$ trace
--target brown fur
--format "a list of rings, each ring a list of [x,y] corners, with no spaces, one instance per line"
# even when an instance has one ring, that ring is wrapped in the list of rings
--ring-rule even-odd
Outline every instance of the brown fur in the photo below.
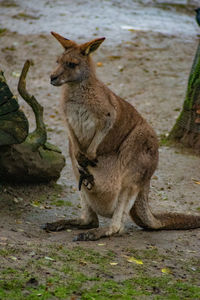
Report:
[[[75,176],[81,187],[82,213],[81,218],[76,220],[64,220],[46,224],[46,230],[59,230],[70,227],[89,228],[94,228],[79,235],[75,240],[94,240],[123,231],[125,222],[129,213],[136,224],[147,229],[186,229],[200,227],[200,216],[167,213],[156,215],[151,212],[148,201],[149,186],[151,177],[157,167],[158,159],[158,144],[155,132],[136,110],[134,107],[116,95],[97,79],[90,54],[97,49],[104,39],[96,39],[82,45],[78,45],[56,34],[52,33],[65,49],[64,53],[58,58],[58,66],[51,76],[51,83],[56,86],[63,85],[63,94],[61,102],[63,112],[68,131],[70,150],[70,155]],[[112,218],[109,227],[98,228],[98,215]],[[79,183],[81,173],[83,185]]]

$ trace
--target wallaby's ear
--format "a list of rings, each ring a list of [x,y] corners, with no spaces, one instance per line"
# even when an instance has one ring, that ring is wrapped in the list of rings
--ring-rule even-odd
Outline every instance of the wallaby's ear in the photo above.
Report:
[[[96,50],[97,50],[97,49],[105,39],[105,37],[100,38],[96,39],[95,39],[89,42],[85,43],[81,45],[80,44],[81,53],[85,55],[88,55]]]
[[[53,32],[50,33],[58,40],[58,42],[66,49],[76,46],[77,46],[76,43],[70,40],[65,38],[57,33]]]

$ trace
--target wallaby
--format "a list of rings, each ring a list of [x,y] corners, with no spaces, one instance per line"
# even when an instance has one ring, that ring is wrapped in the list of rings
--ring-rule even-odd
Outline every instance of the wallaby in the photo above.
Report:
[[[123,232],[125,222],[129,214],[137,225],[143,228],[156,230],[161,229],[188,229],[200,227],[200,216],[196,216],[174,213],[153,214],[150,208],[148,197],[151,177],[157,167],[158,159],[158,142],[155,132],[136,110],[133,106],[115,94],[96,77],[95,70],[90,54],[98,48],[105,38],[99,38],[80,45],[53,32],[52,34],[64,48],[64,52],[57,60],[58,65],[51,75],[51,83],[55,86],[63,86],[63,93],[61,104],[68,131],[69,141],[69,151],[75,176],[79,184],[82,203],[82,213],[80,219],[64,220],[45,224],[46,231],[56,231],[68,228],[91,229],[78,235],[74,240],[96,240],[100,238]],[[111,218],[109,227],[99,227],[98,215]]]

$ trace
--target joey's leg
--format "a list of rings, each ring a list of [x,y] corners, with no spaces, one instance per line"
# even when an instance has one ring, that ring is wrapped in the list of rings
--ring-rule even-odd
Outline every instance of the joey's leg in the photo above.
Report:
[[[121,192],[118,198],[118,203],[114,211],[112,219],[110,224],[108,227],[96,228],[83,233],[81,233],[73,240],[77,241],[96,240],[97,240],[103,237],[114,235],[114,234],[123,232],[124,228],[124,224],[126,220],[128,214],[137,196],[137,192],[134,193],[133,198],[132,196],[130,200],[130,192],[128,189]]]
[[[77,228],[78,229],[87,229],[96,228],[100,225],[99,224],[98,218],[96,214],[92,209],[87,203],[88,202],[84,201],[85,197],[86,197],[82,191],[81,203],[82,201],[82,211],[81,216],[80,218],[72,219],[64,220],[66,219],[59,220],[55,222],[49,223],[47,223],[41,227],[48,232],[51,231],[61,231],[61,230]]]

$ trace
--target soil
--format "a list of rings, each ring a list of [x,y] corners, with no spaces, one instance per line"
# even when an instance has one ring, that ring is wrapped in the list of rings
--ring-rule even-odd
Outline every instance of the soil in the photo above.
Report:
[[[69,218],[78,215],[80,211],[79,195],[77,189],[77,184],[74,179],[68,152],[68,145],[67,134],[59,110],[59,100],[61,89],[51,86],[49,82],[49,76],[55,65],[56,57],[63,51],[55,39],[46,32],[36,31],[35,26],[33,33],[28,32],[28,23],[37,21],[22,17],[21,21],[24,25],[24,34],[17,28],[18,18],[12,18],[14,7],[7,8],[7,22],[0,26],[8,28],[0,37],[0,55],[1,67],[10,86],[19,99],[20,104],[31,124],[31,131],[34,127],[34,120],[32,112],[19,96],[16,89],[19,75],[25,60],[29,58],[34,61],[34,65],[29,72],[27,79],[27,88],[44,107],[49,140],[61,148],[66,157],[66,165],[57,184],[30,186],[6,185],[2,183],[0,194],[0,246],[13,245],[22,249],[31,245],[39,245],[40,249],[45,249],[47,245],[60,243],[70,248],[79,245],[102,251],[96,242],[72,242],[73,238],[79,231],[66,231],[54,233],[46,233],[40,227],[43,223],[53,221],[65,217]],[[93,56],[97,66],[97,74],[114,92],[132,104],[154,128],[160,139],[168,135],[181,109],[187,86],[187,81],[198,41],[196,24],[194,22],[192,34],[187,32],[181,35],[174,33],[143,29],[128,29],[118,38],[112,34],[112,30],[104,26],[103,35],[113,37],[105,41]],[[150,196],[152,211],[175,211],[196,214],[200,213],[199,193],[200,189],[199,158],[187,150],[161,144],[159,166],[152,179]],[[175,255],[179,254],[182,259],[193,257],[200,259],[200,229],[183,231],[170,231],[150,232],[142,230],[128,220],[127,225],[127,232],[120,236],[112,237],[103,241],[107,249],[120,253],[129,246],[135,249],[146,249],[150,246],[156,247],[162,251],[172,251]],[[175,11],[177,17],[184,16],[189,19],[191,25],[194,18],[190,12],[184,11]],[[93,35],[88,33],[88,37],[75,35],[75,40],[80,41],[89,39],[99,35],[97,30]],[[20,0],[16,9],[16,14],[23,10]],[[108,219],[100,218],[102,226],[108,223]],[[81,28],[83,32],[86,20],[82,18]],[[125,276],[126,270],[122,270],[122,276]],[[85,1],[85,8],[89,3]],[[49,27],[49,31],[56,29]]]

